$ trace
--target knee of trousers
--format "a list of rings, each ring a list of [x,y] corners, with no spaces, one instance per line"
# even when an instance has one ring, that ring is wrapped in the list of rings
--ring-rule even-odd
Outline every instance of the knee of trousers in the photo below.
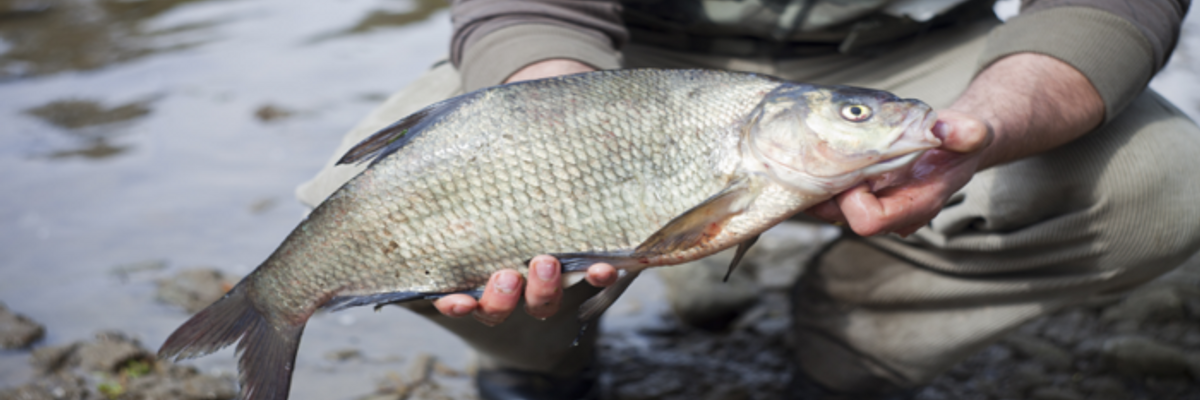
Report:
[[[1084,266],[1111,273],[1112,279],[1102,286],[1105,291],[1123,290],[1149,280],[1178,266],[1200,249],[1200,176],[1200,128],[1170,103],[1153,91],[1147,90],[1118,116],[1086,137],[1082,147],[1096,150],[1089,159],[1086,151],[1080,151],[1081,166],[1096,176],[1090,199],[1093,203],[1078,213],[1090,217],[1089,232],[1098,255],[1094,266]]]

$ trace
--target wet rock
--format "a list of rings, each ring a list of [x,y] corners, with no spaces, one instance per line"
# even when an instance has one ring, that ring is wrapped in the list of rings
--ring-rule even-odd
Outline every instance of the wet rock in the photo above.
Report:
[[[660,399],[683,391],[685,385],[683,377],[678,374],[668,371],[656,371],[644,379],[620,386],[616,389],[616,398],[620,400],[645,400]]]
[[[237,396],[237,388],[232,377],[224,376],[214,376],[201,374],[195,369],[173,365],[165,369],[167,373],[159,375],[149,375],[131,379],[126,389],[130,393],[140,394],[143,399],[176,399],[199,400],[221,400],[232,399]]]
[[[1185,377],[1148,377],[1145,381],[1147,389],[1155,395],[1154,398],[1161,399],[1169,399],[1180,398],[1180,395],[1195,386],[1192,380]]]
[[[1030,394],[1030,400],[1083,400],[1084,396],[1071,389],[1052,387],[1043,387],[1033,390]]]
[[[209,268],[184,269],[172,277],[158,282],[157,299],[162,302],[183,307],[187,312],[192,313],[198,312],[223,296],[233,286],[233,280],[226,276],[218,270]]]
[[[441,376],[450,377],[463,377],[469,375],[467,372],[456,369],[449,366],[443,363],[439,360],[435,360],[432,369],[433,372]]]
[[[1042,330],[1041,336],[1062,345],[1070,346],[1076,343],[1080,340],[1090,331],[1087,327],[1088,317],[1083,310],[1076,309],[1069,311],[1058,317],[1047,321]]]
[[[74,364],[87,370],[92,371],[115,373],[119,372],[120,368],[132,361],[151,360],[154,356],[136,341],[116,332],[105,332],[97,335],[95,341],[82,344],[77,347],[74,356],[78,360]]]
[[[73,356],[82,343],[74,343],[72,344],[63,346],[43,347],[36,349],[31,353],[30,360],[30,364],[37,368],[43,374],[50,374],[59,371],[68,366],[72,356]]]
[[[254,114],[257,119],[264,122],[275,122],[273,121],[284,119],[295,114],[295,112],[282,107],[270,104],[265,104],[256,109]]]
[[[1154,376],[1178,376],[1190,374],[1196,367],[1195,355],[1188,354],[1181,349],[1174,346],[1138,336],[1121,336],[1108,339],[1103,346],[1102,355],[1113,369],[1127,375],[1137,377],[1149,375]],[[1194,370],[1200,372],[1200,368]]]
[[[262,214],[267,212],[273,209],[278,205],[278,201],[274,198],[263,198],[254,202],[250,205],[249,209],[252,214]]]
[[[1038,364],[1027,364],[1019,364],[1014,370],[1008,380],[1007,385],[1013,390],[1017,392],[1023,392],[1033,387],[1048,383],[1050,380],[1045,371],[1044,367]]]
[[[1120,400],[1132,398],[1132,396],[1123,383],[1118,379],[1111,377],[1094,377],[1083,380],[1080,384],[1081,389],[1088,394],[1087,398],[1095,400]]]
[[[32,382],[7,390],[0,390],[0,399],[5,400],[83,400],[89,398],[88,385],[85,378],[69,374],[54,374],[39,378]]]
[[[7,309],[3,303],[0,303],[0,348],[9,349],[17,349],[26,348],[42,338],[45,334],[45,328],[27,317],[19,314],[14,313]]]
[[[167,266],[167,262],[163,260],[147,260],[115,266],[109,272],[123,282],[127,282],[132,275],[144,272],[164,270]]]
[[[98,334],[95,340],[68,345],[39,349],[31,354],[30,363],[39,369],[40,374],[30,382],[8,391],[0,391],[0,400],[17,399],[69,399],[74,400],[131,399],[227,400],[236,397],[236,385],[232,376],[214,376],[201,374],[193,368],[155,360],[149,351],[134,340],[120,333],[107,332]]]
[[[1102,320],[1108,322],[1122,321],[1151,322],[1182,318],[1185,312],[1183,300],[1171,286],[1162,285],[1151,289],[1137,291],[1119,303],[1105,310],[1102,315]]]
[[[705,400],[748,400],[752,398],[750,392],[746,389],[738,386],[724,385],[711,390],[707,395],[702,398]]]
[[[1004,339],[1004,343],[1012,347],[1015,352],[1023,357],[1036,360],[1048,367],[1054,370],[1064,370],[1069,368],[1072,364],[1073,356],[1067,351],[1048,341],[1036,337],[1019,334],[1013,334]]]
[[[339,361],[339,362],[357,359],[362,359],[363,355],[361,351],[357,349],[341,349],[326,353],[324,357],[328,360],[335,361]]]
[[[69,129],[78,129],[92,126],[109,124],[133,120],[145,116],[151,112],[148,106],[152,100],[130,103],[112,107],[106,107],[99,101],[83,99],[68,99],[55,101],[24,111],[58,127]]]

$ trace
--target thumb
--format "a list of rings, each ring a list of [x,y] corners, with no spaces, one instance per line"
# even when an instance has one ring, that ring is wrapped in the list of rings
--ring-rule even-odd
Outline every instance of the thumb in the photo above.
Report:
[[[938,110],[938,121],[934,126],[932,130],[935,136],[942,140],[942,149],[958,153],[974,153],[988,146],[994,138],[993,128],[985,121],[972,115],[952,110]]]

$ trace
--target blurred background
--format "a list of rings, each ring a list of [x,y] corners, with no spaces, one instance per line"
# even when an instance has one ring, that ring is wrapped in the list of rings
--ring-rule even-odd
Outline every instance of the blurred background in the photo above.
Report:
[[[444,0],[0,0],[0,302],[46,327],[37,349],[93,340],[98,331],[121,331],[153,351],[188,315],[189,302],[207,302],[205,288],[233,283],[267,256],[306,213],[291,195],[295,186],[315,174],[350,127],[373,108],[446,55],[451,27]],[[469,356],[457,340],[405,310],[360,308],[315,317],[307,327],[298,360],[292,399],[361,398],[379,390],[394,398],[470,398]],[[1195,119],[1200,117],[1200,25],[1194,9],[1170,64],[1151,85]],[[658,329],[665,309],[652,276],[616,307],[604,329],[614,335]],[[41,370],[30,366],[30,350],[0,350],[0,392],[35,379]],[[235,369],[231,350],[189,362],[203,373],[226,377]],[[124,369],[89,377],[88,386],[123,379]],[[418,397],[409,387],[432,374],[438,379]],[[798,234],[828,239],[828,232],[816,228]],[[1016,3],[1008,0],[997,9],[1009,14]]]

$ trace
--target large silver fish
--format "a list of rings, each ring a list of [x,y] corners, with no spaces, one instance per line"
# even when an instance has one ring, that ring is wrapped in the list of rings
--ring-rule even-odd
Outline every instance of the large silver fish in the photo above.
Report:
[[[262,264],[222,298],[176,329],[159,352],[160,357],[182,359],[203,355],[238,342],[242,399],[286,399],[296,352],[306,322],[316,310],[391,303],[480,289],[493,272],[507,267],[524,271],[528,259],[545,252],[560,257],[566,271],[580,271],[597,262],[607,262],[626,272],[620,281],[583,306],[584,317],[596,316],[645,268],[693,261],[738,244],[743,252],[758,234],[790,216],[874,176],[904,167],[922,152],[941,143],[930,131],[936,118],[927,104],[875,90],[797,84],[755,74],[694,70],[627,70],[598,72],[491,87],[434,104],[378,132],[347,153],[340,163],[371,162],[371,166],[341,188],[311,213]]]

